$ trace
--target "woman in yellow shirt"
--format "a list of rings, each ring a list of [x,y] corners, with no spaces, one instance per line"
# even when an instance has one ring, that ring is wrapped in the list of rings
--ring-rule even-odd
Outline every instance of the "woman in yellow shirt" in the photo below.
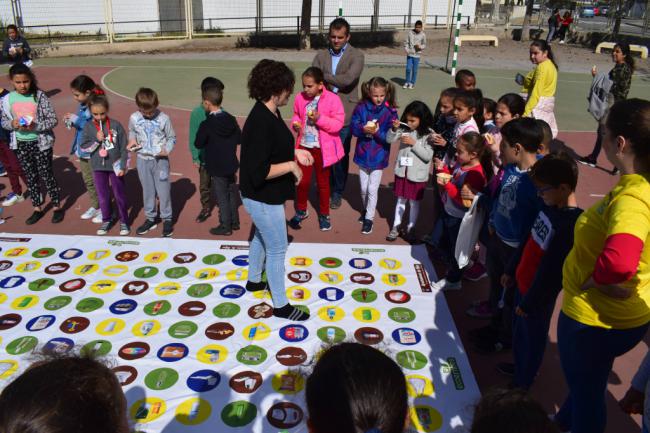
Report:
[[[564,263],[563,272],[564,297],[558,325],[558,343],[562,367],[569,389],[569,396],[554,419],[561,429],[569,429],[574,433],[601,433],[605,430],[606,420],[605,395],[607,380],[615,358],[628,352],[642,340],[650,322],[650,101],[631,99],[616,102],[610,110],[604,127],[603,146],[608,160],[621,171],[621,179],[607,195],[579,217],[576,224],[574,246]]]
[[[522,93],[527,94],[527,102],[525,108],[524,116],[532,117],[546,121],[551,127],[553,138],[557,137],[558,129],[554,114],[555,96],[557,84],[557,66],[550,46],[545,40],[535,40],[530,46],[530,58],[532,63],[536,65],[534,69],[530,71],[520,84],[523,84]]]

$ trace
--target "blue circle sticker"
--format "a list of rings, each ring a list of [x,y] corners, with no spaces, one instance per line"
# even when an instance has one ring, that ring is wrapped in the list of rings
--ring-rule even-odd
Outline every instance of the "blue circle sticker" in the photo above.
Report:
[[[186,345],[178,343],[170,343],[160,348],[157,354],[159,359],[165,362],[175,362],[180,360],[184,358],[188,355],[189,351],[188,347]]]
[[[341,300],[344,296],[344,292],[340,289],[335,287],[327,287],[320,290],[318,293],[319,298],[332,302]]]
[[[137,308],[137,302],[131,299],[124,299],[114,302],[108,309],[114,314],[118,315],[122,315],[127,314],[133,311]]]
[[[415,330],[411,328],[399,328],[394,330],[392,334],[392,338],[398,343],[404,345],[415,345],[421,341],[421,337],[419,333]]]
[[[232,260],[233,264],[240,267],[245,267],[249,265],[248,255],[241,255],[234,257]]]
[[[44,345],[43,351],[48,352],[52,352],[58,354],[64,354],[68,352],[73,349],[75,344],[73,340],[66,338],[53,338]]]
[[[309,336],[309,332],[305,326],[299,325],[288,325],[280,328],[280,337],[284,340],[288,342],[299,342],[304,340]]]
[[[59,254],[59,258],[67,260],[71,260],[75,259],[79,257],[83,254],[83,250],[75,248],[71,248],[66,250]]]
[[[187,379],[187,386],[193,391],[198,393],[211,391],[216,388],[219,384],[221,380],[220,374],[215,371],[206,369],[197,371],[190,375]]]
[[[49,327],[54,324],[56,320],[55,316],[51,315],[41,315],[34,318],[27,322],[26,327],[29,331],[34,332],[40,331],[45,329]]]
[[[220,291],[220,295],[225,298],[233,299],[240,298],[246,292],[245,288],[239,285],[231,284],[232,285],[227,285],[223,287]]]
[[[0,287],[3,288],[8,289],[17,287],[21,285],[26,281],[25,277],[20,276],[16,275],[17,276],[12,276],[4,278],[5,279],[0,280]]]
[[[372,262],[370,260],[363,258],[354,258],[349,261],[349,265],[352,267],[356,269],[366,269],[372,266]]]

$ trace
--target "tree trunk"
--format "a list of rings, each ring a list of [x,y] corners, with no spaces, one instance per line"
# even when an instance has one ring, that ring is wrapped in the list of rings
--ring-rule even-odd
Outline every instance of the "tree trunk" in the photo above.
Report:
[[[521,41],[528,41],[530,38],[530,26],[532,18],[533,6],[534,0],[527,0],[526,6],[526,10],[524,19],[522,27]]]
[[[311,20],[312,0],[302,0],[301,22],[300,29],[300,49],[310,49],[311,47],[310,41],[311,25]]]
[[[499,21],[499,17],[500,13],[499,8],[500,10],[500,0],[493,0],[492,3],[492,14],[491,19],[492,23],[497,24]]]

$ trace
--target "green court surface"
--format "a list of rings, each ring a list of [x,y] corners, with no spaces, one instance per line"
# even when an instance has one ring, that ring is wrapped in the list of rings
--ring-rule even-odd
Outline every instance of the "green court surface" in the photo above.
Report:
[[[104,66],[116,68],[104,75],[104,85],[114,92],[132,99],[139,86],[151,87],[158,92],[162,105],[192,110],[200,101],[199,84],[205,76],[215,76],[221,79],[226,87],[223,107],[236,116],[246,116],[252,105],[247,95],[246,83],[248,74],[256,62],[245,60],[198,60],[138,57],[127,58],[91,57],[40,59],[37,64],[44,66]],[[560,131],[594,131],[597,123],[587,111],[587,97],[591,81],[590,74],[565,73],[560,71],[556,99],[555,111]],[[416,89],[407,91],[401,88],[404,72],[403,66],[387,65],[367,65],[363,73],[362,79],[379,76],[392,80],[398,88],[398,103],[402,108],[415,99],[423,100],[433,108],[441,90],[453,85],[453,79],[446,73],[421,63]],[[485,96],[495,99],[507,92],[518,92],[521,88],[513,81],[517,70],[473,69],[477,76],[478,87],[482,89]],[[650,84],[642,77],[634,76],[630,97],[650,99]],[[289,64],[297,74],[296,92],[300,90],[300,74],[309,64],[296,62]],[[291,110],[290,106],[283,109],[283,116],[288,116]]]

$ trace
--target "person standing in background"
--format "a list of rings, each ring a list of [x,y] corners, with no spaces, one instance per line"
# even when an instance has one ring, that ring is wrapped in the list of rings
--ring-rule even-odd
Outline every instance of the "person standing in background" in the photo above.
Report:
[[[414,30],[410,30],[405,41],[404,46],[407,55],[406,66],[406,74],[405,83],[403,86],[404,89],[413,89],[415,85],[420,58],[420,54],[426,46],[426,34],[422,31],[423,25],[421,19],[415,22]]]

